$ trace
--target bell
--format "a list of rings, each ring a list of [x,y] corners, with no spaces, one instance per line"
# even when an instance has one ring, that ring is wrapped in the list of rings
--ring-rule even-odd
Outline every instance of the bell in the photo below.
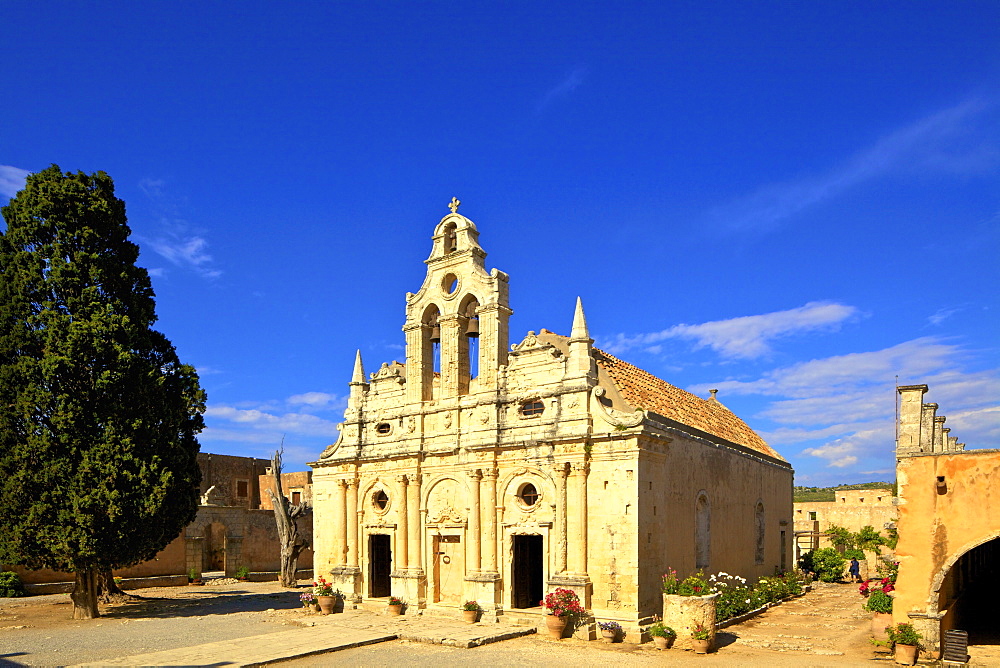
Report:
[[[478,318],[473,318],[469,320],[466,332],[466,336],[470,338],[479,338],[479,323]]]
[[[441,339],[440,326],[436,323],[432,326],[429,340],[433,343],[439,343]]]

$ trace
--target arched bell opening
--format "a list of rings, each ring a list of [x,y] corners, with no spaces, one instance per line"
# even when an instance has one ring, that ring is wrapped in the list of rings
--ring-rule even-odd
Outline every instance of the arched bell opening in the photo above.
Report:
[[[460,313],[463,317],[462,324],[464,339],[464,345],[460,347],[464,352],[466,359],[463,367],[467,369],[470,379],[476,379],[479,375],[481,364],[481,352],[479,342],[480,333],[479,308],[479,302],[474,296],[470,295],[464,299],[460,308]]]
[[[452,222],[447,224],[443,230],[443,250],[445,254],[449,254],[458,250],[457,243],[456,224]]]
[[[424,362],[424,383],[423,400],[431,400],[435,394],[434,387],[438,384],[441,370],[441,352],[440,348],[441,336],[440,309],[432,303],[425,310],[421,319],[422,325],[422,358]]]
[[[1000,615],[996,615],[996,602],[1000,593],[1000,580],[996,577],[1000,570],[1000,536],[987,541],[969,550],[957,559],[945,575],[938,593],[938,610],[944,614],[941,620],[941,631],[956,629],[967,631],[969,644],[1000,644]]]

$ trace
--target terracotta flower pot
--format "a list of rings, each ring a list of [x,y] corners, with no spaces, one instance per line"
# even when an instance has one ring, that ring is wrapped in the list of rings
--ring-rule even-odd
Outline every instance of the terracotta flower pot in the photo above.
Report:
[[[387,605],[387,611],[389,616],[400,616],[402,613],[402,604],[396,605]]]
[[[316,599],[320,608],[321,614],[326,615],[331,614],[333,611],[334,605],[336,601],[336,597],[332,596],[323,596],[321,595],[316,597]]]
[[[894,657],[895,663],[903,665],[915,665],[918,648],[916,645],[906,645],[897,643],[895,646],[895,652]]]
[[[696,654],[706,654],[709,652],[710,644],[711,640],[704,640],[692,639],[692,646]]]
[[[561,639],[567,625],[567,620],[566,618],[553,615],[546,615],[546,625],[550,638],[555,639]]]
[[[668,649],[672,646],[674,638],[672,637],[654,636],[653,639],[654,646],[659,650],[664,650]]]
[[[479,611],[477,610],[463,610],[463,620],[468,623],[476,623]]]
[[[893,619],[891,613],[874,613],[873,616],[871,626],[871,631],[876,640],[887,640],[887,635],[885,631],[886,627],[891,626]]]

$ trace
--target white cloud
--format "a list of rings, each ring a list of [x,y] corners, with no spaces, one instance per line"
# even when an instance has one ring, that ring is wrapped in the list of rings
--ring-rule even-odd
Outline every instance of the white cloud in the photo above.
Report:
[[[540,112],[549,106],[552,102],[560,97],[566,96],[574,91],[582,84],[587,72],[585,68],[578,68],[570,72],[567,77],[555,86],[546,92],[536,106],[536,112]]]
[[[935,313],[928,317],[928,322],[932,325],[937,326],[953,315],[963,310],[963,307],[958,307],[956,308],[942,308],[936,311]]]
[[[346,407],[346,400],[334,394],[319,392],[309,392],[288,397],[287,402],[291,405],[300,405],[319,410],[335,410],[339,408],[341,410]]]
[[[730,228],[769,228],[819,202],[837,196],[853,186],[888,173],[913,171],[962,173],[983,171],[995,165],[1000,157],[1000,152],[991,130],[980,131],[977,124],[996,127],[996,104],[974,98],[921,119],[886,136],[841,166],[815,178],[792,181],[768,186],[747,197],[710,211],[711,218]]]
[[[149,242],[154,251],[174,264],[194,271],[206,278],[215,278],[221,275],[222,271],[214,268],[212,256],[207,253],[208,243],[202,236],[182,236],[175,233],[168,237],[160,237]]]
[[[239,409],[231,406],[220,405],[208,407],[205,413],[207,419],[223,421],[245,426],[255,430],[263,431],[274,434],[279,433],[290,433],[314,436],[335,436],[337,432],[335,422],[321,418],[311,414],[290,412],[279,414],[272,413],[256,409]]]
[[[844,468],[856,464],[861,457],[869,457],[883,455],[891,453],[894,447],[894,426],[888,424],[858,431],[846,437],[834,440],[818,447],[803,449],[802,454],[820,458],[826,460],[829,467],[838,468]]]
[[[17,167],[5,165],[0,165],[0,195],[11,198],[15,196],[18,191],[24,188],[26,178],[31,172]]]
[[[667,339],[685,339],[694,341],[697,348],[708,347],[727,358],[758,358],[771,352],[771,343],[781,338],[809,332],[836,330],[846,321],[859,315],[858,309],[852,306],[831,302],[816,301],[807,303],[803,306],[787,310],[758,315],[745,316],[693,325],[680,324],[658,332],[634,335],[619,334],[601,346],[615,355],[633,348],[641,348],[654,351],[658,349],[654,344]]]

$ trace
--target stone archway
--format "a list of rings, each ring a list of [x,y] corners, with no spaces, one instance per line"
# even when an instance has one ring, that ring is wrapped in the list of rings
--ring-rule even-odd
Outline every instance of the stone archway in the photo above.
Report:
[[[947,563],[935,577],[932,585],[931,602],[936,602],[937,612],[940,616],[942,638],[944,630],[959,629],[968,631],[970,644],[1000,644],[1000,617],[996,613],[996,602],[1000,592],[1000,583],[996,577],[1000,570],[1000,533],[971,546],[965,546],[961,552]]]

